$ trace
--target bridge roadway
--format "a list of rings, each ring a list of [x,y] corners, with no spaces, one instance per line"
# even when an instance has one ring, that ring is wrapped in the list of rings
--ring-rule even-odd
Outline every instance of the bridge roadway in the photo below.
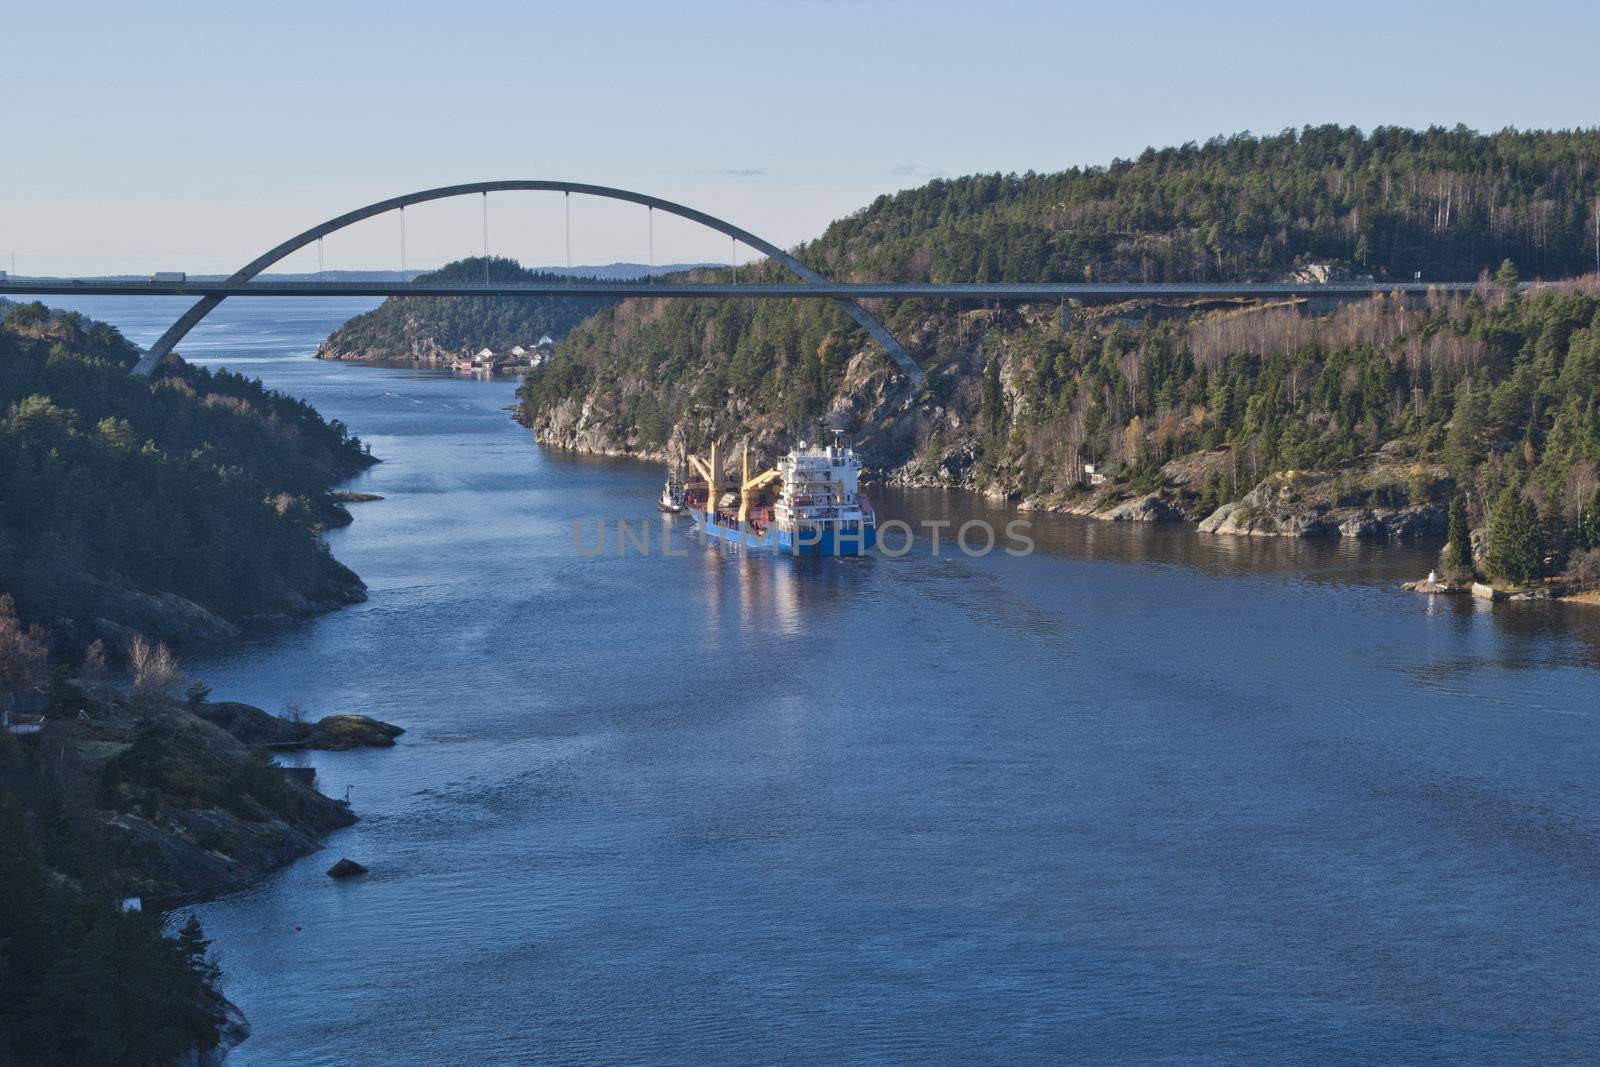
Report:
[[[1346,300],[1387,293],[1470,293],[1480,282],[1396,283],[1389,284],[1344,282],[1293,284],[1259,283],[848,283],[827,282],[785,283],[713,283],[583,280],[543,283],[449,283],[318,281],[164,281],[14,277],[0,282],[0,295],[160,295],[205,297],[336,296],[663,297],[895,299],[1115,302],[1138,299],[1270,299],[1315,298]]]

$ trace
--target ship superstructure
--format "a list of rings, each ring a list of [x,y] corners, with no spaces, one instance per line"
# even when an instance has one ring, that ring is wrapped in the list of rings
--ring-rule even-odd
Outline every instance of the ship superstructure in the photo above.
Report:
[[[736,482],[723,474],[717,445],[713,444],[707,457],[689,456],[694,474],[681,489],[681,498],[710,538],[727,540],[753,548],[793,554],[860,555],[876,544],[876,519],[869,502],[859,489],[861,464],[854,450],[836,442],[829,446],[812,446],[803,441],[773,468],[751,475],[748,444],[743,451],[740,477]]]

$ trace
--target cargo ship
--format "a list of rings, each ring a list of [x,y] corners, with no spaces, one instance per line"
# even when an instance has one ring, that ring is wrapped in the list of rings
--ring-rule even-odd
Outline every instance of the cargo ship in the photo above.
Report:
[[[693,476],[677,484],[670,474],[661,502],[680,501],[708,537],[776,553],[844,556],[864,554],[874,546],[877,532],[874,512],[858,485],[861,465],[855,451],[836,442],[830,446],[810,446],[803,441],[770,470],[751,475],[748,444],[744,447],[740,479],[736,482],[724,476],[715,443],[706,458],[689,455]]]

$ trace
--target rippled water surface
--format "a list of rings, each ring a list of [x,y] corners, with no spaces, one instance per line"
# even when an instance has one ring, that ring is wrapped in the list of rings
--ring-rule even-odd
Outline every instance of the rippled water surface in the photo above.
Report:
[[[386,460],[349,487],[382,494],[332,546],[372,587],[367,604],[188,658],[219,694],[278,708],[363,711],[408,728],[396,750],[310,756],[325,792],[350,795],[363,820],[320,853],[199,910],[254,1034],[229,1063],[922,1061],[1584,1061],[1600,1043],[1599,608],[1478,604],[1397,591],[1433,562],[1430,551],[1208,538],[1191,530],[1036,519],[1034,556],[955,556],[813,562],[743,558],[688,543],[682,556],[584,558],[573,551],[571,522],[654,518],[655,468],[542,453],[505,415],[514,384],[310,361],[306,354],[361,303],[283,300],[226,304],[184,347],[195,360],[251,371],[345,421]],[[79,305],[148,343],[185,302],[98,299]],[[988,513],[965,496],[883,494],[879,510],[917,520]],[[370,877],[336,884],[321,873],[341,854],[370,865]]]

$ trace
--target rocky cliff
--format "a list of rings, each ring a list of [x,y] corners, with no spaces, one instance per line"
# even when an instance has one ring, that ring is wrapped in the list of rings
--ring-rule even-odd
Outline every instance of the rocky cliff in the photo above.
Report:
[[[1238,482],[1238,449],[1214,448],[1184,453],[1144,471],[1130,471],[1127,462],[1099,463],[1108,473],[1091,482],[1084,472],[1086,452],[1063,441],[1051,423],[1002,436],[985,419],[984,378],[996,383],[990,405],[1012,424],[1031,402],[1024,393],[1038,336],[1060,327],[1056,308],[911,314],[903,308],[897,323],[916,351],[934,354],[927,384],[914,390],[868,339],[841,330],[840,370],[819,413],[796,423],[782,416],[783,391],[775,397],[728,392],[713,404],[702,400],[715,376],[700,367],[636,368],[617,373],[542,406],[524,403],[517,415],[545,445],[584,452],[672,461],[688,441],[695,447],[714,438],[772,457],[799,441],[838,429],[864,453],[872,481],[902,487],[962,489],[1017,503],[1020,510],[1070,514],[1118,522],[1197,521],[1202,531],[1227,534],[1410,540],[1443,536],[1446,507],[1456,485],[1441,465],[1415,459],[1412,443],[1400,440],[1372,453],[1350,455],[1327,470],[1272,472],[1239,488],[1239,500],[1219,500],[1219,486]],[[1077,328],[1098,335],[1159,316],[1216,313],[1214,307],[1182,308],[1144,302],[1080,311]],[[666,311],[630,300],[607,315],[611,352],[649,344],[649,330]],[[684,393],[693,397],[667,431],[665,443],[652,438],[636,416],[641,404]]]

